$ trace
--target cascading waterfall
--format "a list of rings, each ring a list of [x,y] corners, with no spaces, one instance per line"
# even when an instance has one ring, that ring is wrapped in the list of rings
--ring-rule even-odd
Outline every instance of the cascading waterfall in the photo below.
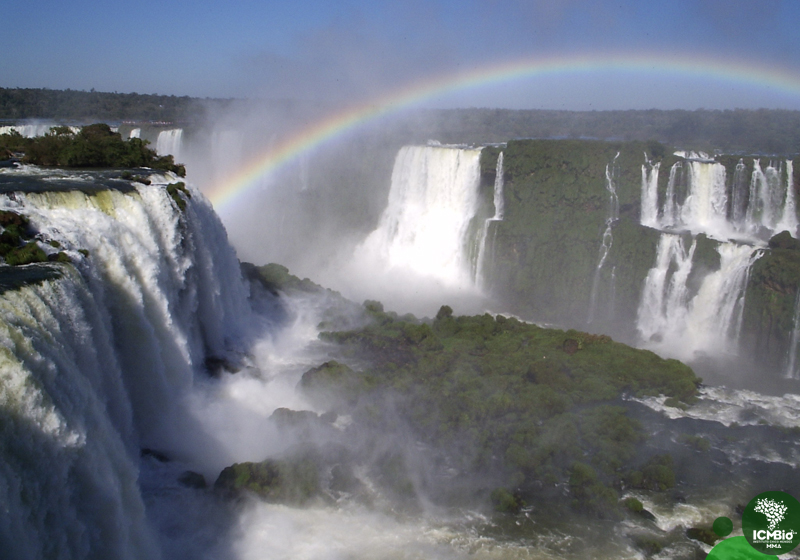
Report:
[[[478,243],[478,255],[474,274],[478,287],[485,288],[486,278],[485,262],[487,252],[491,252],[491,247],[489,247],[489,234],[492,223],[502,221],[504,216],[504,196],[503,191],[504,183],[503,152],[500,152],[497,160],[493,194],[494,215],[486,220],[484,222],[483,228]]]
[[[725,238],[729,236],[730,228],[727,219],[727,208],[726,179],[725,168],[721,164],[695,160],[687,160],[690,184],[689,193],[680,209],[680,223],[686,226],[691,232],[702,232],[714,237]]]
[[[141,128],[135,128],[131,130],[129,134],[129,138],[141,138]]]
[[[480,150],[434,146],[405,146],[398,152],[393,169],[388,205],[381,217],[378,226],[357,249],[357,254],[383,271],[410,272],[419,276],[432,278],[445,286],[455,288],[472,288],[474,284],[468,250],[471,244],[467,238],[471,223],[477,212],[479,203],[478,191],[480,176]]]
[[[695,240],[687,250],[680,235],[672,234],[662,234],[658,245],[655,266],[648,272],[637,316],[637,326],[641,339],[646,342],[661,342],[664,334],[674,328],[679,329],[685,322],[687,298],[687,288],[686,284],[691,268],[692,260],[696,246]]]
[[[796,238],[798,225],[793,180],[793,165],[790,159],[786,161],[785,172],[783,162],[778,163],[777,167],[771,161],[764,170],[759,159],[755,159],[751,177],[749,198],[750,203],[747,209],[745,227],[747,232],[756,235],[765,230],[773,234],[786,229]],[[787,177],[784,184],[783,176]]]
[[[599,253],[599,259],[594,275],[590,297],[589,314],[587,318],[587,324],[591,324],[595,317],[598,293],[602,271],[613,242],[613,225],[619,218],[619,200],[616,192],[615,179],[616,172],[615,167],[616,161],[620,154],[618,151],[612,163],[605,166],[606,189],[609,193],[609,207]],[[609,295],[613,296],[615,289],[615,275],[613,267],[610,277]],[[608,308],[610,314],[614,311],[614,299],[610,296]],[[645,176],[645,171],[643,165],[643,176],[646,182],[650,178]],[[657,176],[657,164],[652,173]]]
[[[661,218],[662,227],[675,227],[679,214],[679,207],[677,199],[677,184],[682,173],[683,169],[682,164],[679,162],[671,167],[669,175],[664,206]],[[655,191],[655,196],[657,200],[657,191]],[[658,224],[651,226],[658,228]]]
[[[22,270],[34,273],[42,267],[57,267],[62,276],[0,293],[0,450],[0,498],[6,513],[0,516],[0,542],[4,543],[3,557],[11,560],[33,558],[161,558],[160,547],[147,519],[139,485],[139,447],[169,448],[188,453],[190,444],[213,448],[218,443],[201,429],[183,401],[207,355],[234,360],[244,347],[250,312],[237,260],[209,203],[194,189],[191,204],[181,213],[163,185],[176,177],[151,176],[152,186],[137,184],[134,192],[103,190],[88,194],[79,191],[0,194],[0,208],[26,215],[43,238],[57,242],[74,264],[30,265]]]
[[[795,191],[793,187],[793,181],[794,173],[792,160],[786,160],[786,182],[785,197],[782,216],[777,225],[776,231],[789,231],[793,236],[797,236],[798,224],[795,196]]]
[[[182,144],[183,128],[164,130],[159,133],[156,143],[156,151],[158,155],[172,155],[177,163],[180,159]]]
[[[731,218],[736,228],[741,230],[744,226],[747,213],[747,209],[749,198],[749,181],[747,175],[747,168],[742,159],[740,159],[735,169],[732,186]]]
[[[660,161],[652,164],[646,159],[645,164],[642,165],[642,183],[641,206],[641,224],[650,227],[657,227],[658,221],[658,196],[657,189],[660,166]]]
[[[729,188],[724,166],[701,154],[689,153],[672,167],[664,199],[657,219],[653,220],[653,199],[657,200],[657,186],[643,170],[642,224],[662,231],[656,263],[647,276],[637,316],[637,329],[643,343],[686,360],[702,353],[720,355],[736,353],[744,303],[744,294],[751,265],[758,257],[767,237],[785,229],[797,236],[797,223],[791,163],[770,165],[764,171],[757,158],[749,175],[742,159],[737,165]],[[689,231],[693,237],[702,233],[718,242],[719,268],[704,275],[691,295],[685,283],[693,269],[694,239],[688,252],[676,231]],[[677,195],[679,184],[685,187],[686,196],[681,202]]]

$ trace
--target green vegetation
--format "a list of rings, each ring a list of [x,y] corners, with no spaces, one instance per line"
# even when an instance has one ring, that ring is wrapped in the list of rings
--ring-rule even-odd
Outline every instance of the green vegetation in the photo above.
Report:
[[[25,138],[17,133],[0,135],[0,153],[7,151],[24,153],[23,162],[43,166],[53,166],[73,168],[122,167],[144,167],[173,172],[180,176],[185,176],[185,166],[175,164],[172,156],[159,156],[147,146],[145,141],[135,138],[124,140],[106,124],[99,123],[85,126],[75,135],[68,127],[55,127],[45,136],[33,138]]]
[[[290,460],[267,460],[260,463],[238,463],[225,468],[220,474],[214,485],[215,490],[232,495],[238,495],[244,492],[249,492],[257,495],[266,501],[302,505],[320,494],[320,485],[317,463],[313,458],[301,456]]]
[[[795,307],[800,289],[800,249],[797,241],[785,232],[777,235],[770,240],[769,247],[759,259],[752,265],[745,298],[741,344],[745,355],[752,354],[761,363],[776,368],[783,367],[794,324]]]
[[[311,293],[325,291],[323,287],[313,282],[307,278],[301,279],[291,274],[286,267],[276,263],[272,263],[258,267],[250,263],[246,263],[241,264],[243,275],[247,278],[257,281],[273,294],[276,294],[281,291],[286,292],[298,291]]]
[[[700,452],[706,452],[710,450],[711,446],[710,441],[706,438],[702,436],[698,436],[689,434],[683,434],[679,437],[679,441],[686,444],[692,448]]]
[[[686,534],[688,538],[702,542],[712,547],[720,538],[711,528],[697,528],[693,527],[686,530]]]
[[[225,106],[230,102],[226,100],[202,100],[194,98],[162,95],[148,95],[133,93],[112,93],[87,91],[12,88],[0,88],[0,119],[55,119],[87,121],[91,119],[110,121],[132,120],[153,121],[199,120],[210,106]]]
[[[645,511],[642,502],[636,498],[632,497],[628,497],[622,501],[622,505],[629,511],[636,513],[641,513]]]
[[[596,323],[621,338],[633,339],[633,327],[644,279],[653,264],[660,233],[640,225],[641,169],[646,154],[651,160],[666,152],[666,148],[658,143],[561,140],[508,141],[504,154],[506,212],[504,220],[495,224],[494,251],[488,258],[492,264],[489,282],[493,293],[501,302],[523,316],[558,324],[584,324],[588,321],[601,243],[609,214],[610,195],[606,183],[606,168],[612,177],[619,204],[619,218],[612,226],[613,242],[596,285],[595,308],[591,312]],[[494,167],[499,149],[483,150],[481,165],[486,177],[483,184],[490,188],[494,181]]]
[[[24,216],[11,211],[0,211],[0,225],[3,229],[0,235],[0,255],[7,265],[15,266],[48,261],[48,256],[33,239],[34,233],[30,227],[29,220]],[[70,261],[64,253],[59,252],[55,258],[60,261]]]
[[[187,199],[191,199],[191,195],[184,182],[178,182],[174,183],[167,184],[167,193],[173,200],[181,211],[185,211],[187,203]]]
[[[472,473],[491,473],[499,483],[489,496],[496,510],[514,512],[526,501],[541,500],[559,484],[567,483],[575,508],[599,515],[613,515],[619,504],[618,489],[623,484],[642,489],[665,490],[676,484],[669,456],[657,456],[631,471],[645,437],[639,422],[629,417],[621,395],[668,395],[685,403],[694,400],[699,380],[686,365],[614,342],[607,336],[542,328],[501,316],[454,317],[450,308],[444,305],[433,322],[425,323],[384,312],[379,302],[365,302],[365,310],[373,319],[369,326],[356,330],[321,333],[321,338],[341,345],[343,359],[370,364],[362,371],[356,371],[339,362],[328,362],[305,373],[299,387],[321,406],[352,416],[356,423],[389,434],[397,424],[408,425],[420,441],[443,451],[457,463],[454,468]],[[378,411],[392,410],[399,418]]]

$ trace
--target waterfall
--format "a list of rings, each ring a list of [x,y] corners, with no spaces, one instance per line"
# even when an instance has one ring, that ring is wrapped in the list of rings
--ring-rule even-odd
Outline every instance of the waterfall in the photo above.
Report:
[[[747,167],[741,158],[736,166],[733,180],[732,189],[731,218],[736,228],[741,230],[744,226],[747,213],[747,208],[749,200],[749,183],[747,175]]]
[[[19,192],[0,195],[0,208],[26,215],[43,238],[59,245],[73,264],[30,265],[21,269],[30,275],[45,268],[61,275],[0,293],[0,449],[0,500],[6,512],[0,516],[0,541],[4,545],[3,557],[11,560],[33,558],[161,558],[160,547],[147,519],[138,481],[140,447],[177,449],[199,443],[212,449],[217,443],[199,428],[184,399],[208,355],[231,359],[241,355],[250,314],[237,260],[209,203],[195,189],[185,211],[180,211],[164,187],[177,177],[153,175],[149,186],[136,183],[134,192],[95,189],[91,195],[80,191]],[[79,185],[86,172],[74,176]]]
[[[177,163],[179,162],[181,153],[183,129],[174,129],[164,130],[159,133],[156,143],[156,151],[158,155],[172,155]]]
[[[647,160],[642,166],[641,224],[650,227],[657,227],[658,221],[658,193],[657,191],[660,162],[651,165]]]
[[[753,160],[753,167],[748,180],[747,167],[742,159],[737,164],[729,186],[725,167],[702,154],[688,153],[671,167],[664,199],[659,208],[657,191],[658,171],[657,164],[642,166],[642,183],[641,224],[654,229],[676,231],[688,230],[694,233],[704,233],[717,239],[734,239],[757,244],[758,240],[787,229],[796,237],[798,226],[791,159],[777,164],[770,163],[763,171],[759,159]],[[685,197],[681,200],[678,192],[679,188],[686,188]]]
[[[686,283],[690,273],[696,244],[694,239],[688,251],[685,247],[682,236],[664,233],[661,237],[658,245],[655,265],[647,274],[637,317],[637,328],[641,338],[645,343],[662,341],[666,333],[679,329],[685,322],[688,289]]]
[[[445,286],[469,288],[474,285],[468,248],[475,242],[467,239],[471,223],[477,212],[479,204],[480,150],[432,146],[408,146],[401,148],[396,158],[392,175],[388,204],[380,219],[378,226],[355,251],[380,272],[410,272],[422,277],[432,278]]]
[[[486,253],[491,250],[488,246],[489,234],[490,229],[493,222],[502,221],[504,216],[504,206],[503,189],[504,185],[503,152],[500,152],[497,160],[493,194],[494,213],[492,217],[485,220],[478,243],[478,255],[475,268],[474,276],[476,280],[476,284],[481,288],[485,287],[486,274],[485,265]]]
[[[688,361],[701,353],[721,355],[736,353],[749,269],[759,252],[747,244],[721,243],[716,247],[720,257],[720,268],[704,277],[696,294],[690,299],[687,281],[692,270],[696,239],[687,251],[680,235],[663,233],[659,243],[655,266],[648,272],[637,316],[637,329],[644,344],[672,356]]]
[[[790,173],[784,188],[782,179],[783,169],[781,164],[776,168],[771,161],[764,171],[759,160],[755,159],[751,178],[750,191],[750,204],[747,211],[746,227],[752,234],[758,234],[763,228],[773,233],[777,233],[782,229],[788,229],[793,236],[797,235],[796,227],[797,219],[794,210],[795,203],[793,189],[793,181]]]
[[[786,160],[786,187],[783,211],[781,218],[776,228],[777,231],[789,231],[793,237],[797,237],[798,233],[798,220],[796,210],[795,192],[793,174],[793,160]]]
[[[692,299],[687,318],[686,330],[682,333],[680,343],[687,356],[692,356],[688,351],[730,354],[736,354],[744,302],[744,295],[750,268],[759,253],[751,246],[732,243],[722,243],[717,248],[720,258],[720,269],[707,275],[704,279],[696,296]]]
[[[611,165],[607,164],[605,169],[606,189],[609,193],[609,207],[605,224],[605,228],[602,238],[599,253],[599,259],[594,275],[590,297],[589,312],[587,319],[587,324],[592,324],[596,310],[596,301],[599,288],[601,273],[609,252],[613,243],[613,235],[612,231],[613,225],[619,218],[619,200],[616,192],[615,179],[615,163],[620,154],[618,151]],[[613,295],[615,288],[614,283],[615,277],[613,269],[609,291]],[[609,314],[613,312],[613,297],[609,302]],[[643,184],[648,181],[643,167]],[[657,164],[653,172],[657,175]]]
[[[137,138],[141,138],[141,128],[135,128],[130,131],[129,135],[129,139]]]
[[[688,167],[690,184],[689,193],[684,202],[680,211],[680,223],[692,232],[703,232],[715,237],[725,238],[731,233],[727,217],[726,173],[723,165],[704,161],[688,161]]]
[[[766,238],[785,229],[796,237],[798,224],[794,192],[792,162],[770,162],[764,169],[759,159],[754,159],[750,174],[742,158],[736,166],[729,186],[727,180],[725,167],[704,154],[680,153],[681,160],[672,165],[665,198],[659,213],[654,207],[656,196],[651,172],[642,171],[642,224],[662,231],[655,263],[646,278],[637,316],[637,329],[643,343],[675,357],[690,359],[700,354],[736,354],[745,290],[750,266],[759,257]],[[693,237],[702,233],[716,242],[720,265],[719,269],[706,272],[695,284],[696,293],[690,296],[686,281],[693,268],[695,238],[687,251],[675,231],[689,231]],[[686,188],[683,200],[678,196],[678,188]],[[703,275],[702,269],[692,275]]]
[[[676,185],[682,171],[682,164],[679,162],[671,167],[669,175],[665,200],[660,227],[672,228],[676,225],[679,214],[679,208],[677,200]]]
[[[504,159],[503,152],[500,152],[497,161],[493,195],[493,201],[495,212],[492,219],[496,221],[501,221],[504,217],[504,195],[503,191],[504,183],[504,170],[503,163]]]

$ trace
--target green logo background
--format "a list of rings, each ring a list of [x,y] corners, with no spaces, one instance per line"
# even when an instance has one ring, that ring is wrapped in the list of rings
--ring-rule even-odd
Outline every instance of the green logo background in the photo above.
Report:
[[[770,555],[776,555],[785,553],[795,548],[800,542],[800,502],[787,493],[778,491],[769,491],[760,494],[751,500],[743,512],[742,523],[742,528],[744,536],[751,546],[760,552]],[[781,503],[787,507],[782,519],[772,530],[793,531],[793,537],[790,542],[754,542],[753,531],[769,530],[769,521],[765,514],[755,511],[759,500],[770,500],[777,503]]]

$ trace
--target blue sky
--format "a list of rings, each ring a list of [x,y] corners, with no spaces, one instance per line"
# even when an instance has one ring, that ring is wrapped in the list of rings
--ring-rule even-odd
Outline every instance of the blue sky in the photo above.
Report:
[[[328,0],[262,1],[114,0],[29,0],[4,11],[0,86],[152,93],[213,97],[287,98],[346,105],[378,99],[410,84],[515,60],[565,56],[647,54],[684,60],[700,57],[778,71],[800,83],[800,0],[663,0],[659,2],[590,0],[408,0],[400,1]],[[593,71],[505,81],[424,100],[426,105],[564,109],[695,108],[774,107],[800,109],[800,87],[785,92],[772,84],[661,72],[656,65],[652,71]]]

